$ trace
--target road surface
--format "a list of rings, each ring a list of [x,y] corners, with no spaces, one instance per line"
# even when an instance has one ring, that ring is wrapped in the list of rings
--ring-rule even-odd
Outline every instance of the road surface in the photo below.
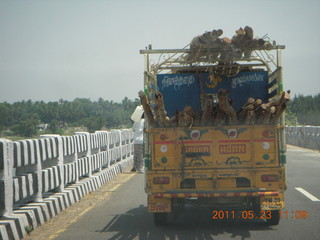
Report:
[[[157,227],[153,224],[153,216],[147,212],[146,196],[143,189],[144,183],[144,175],[136,173],[127,173],[119,176],[114,180],[104,186],[96,192],[91,194],[81,201],[33,232],[27,239],[39,240],[44,239],[66,240],[75,239],[97,240],[108,239],[112,240],[141,239],[181,240],[192,239],[204,240],[235,239],[320,239],[320,153],[296,147],[289,146],[287,156],[287,180],[288,188],[285,194],[285,200],[286,206],[282,213],[282,218],[278,226],[267,226],[263,220],[212,220],[212,212],[208,209],[187,209],[176,219],[171,219],[171,224],[167,226]],[[308,213],[307,218],[300,215]]]

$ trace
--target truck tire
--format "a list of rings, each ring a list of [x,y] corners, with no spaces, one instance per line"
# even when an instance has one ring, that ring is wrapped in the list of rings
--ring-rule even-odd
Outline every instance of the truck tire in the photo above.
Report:
[[[270,225],[278,225],[280,220],[280,211],[278,210],[275,210],[271,211],[271,218],[269,219],[265,219],[267,220],[267,224]]]
[[[157,226],[162,226],[167,224],[168,218],[168,213],[156,213],[152,214],[154,215],[154,224]]]

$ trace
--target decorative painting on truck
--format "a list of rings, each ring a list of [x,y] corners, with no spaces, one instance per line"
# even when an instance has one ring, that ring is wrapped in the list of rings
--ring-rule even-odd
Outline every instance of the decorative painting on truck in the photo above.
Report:
[[[178,110],[182,112],[185,106],[191,106],[194,111],[200,110],[200,92],[199,81],[198,77],[194,74],[158,74],[157,78],[158,86],[159,91],[162,93],[165,103],[171,103],[166,105],[167,115],[171,117],[175,115],[175,111]]]
[[[221,89],[229,89],[229,97],[231,98],[235,111],[239,110],[246,102],[248,98],[248,96],[257,99],[261,99],[263,103],[267,101],[268,93],[268,82],[267,84],[268,74],[266,71],[243,71],[234,76],[217,76],[217,80],[213,80],[208,73],[191,73],[169,74],[158,74],[157,77],[158,89],[163,94],[164,102],[171,103],[166,105],[166,110],[169,117],[174,116],[176,110],[183,111],[184,106],[191,106],[194,111],[198,111],[201,110],[200,98],[200,94],[216,94]]]

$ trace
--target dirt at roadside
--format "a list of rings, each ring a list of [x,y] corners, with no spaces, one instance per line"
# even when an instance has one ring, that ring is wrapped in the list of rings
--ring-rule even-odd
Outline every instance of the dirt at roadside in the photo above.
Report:
[[[319,153],[320,153],[320,150],[317,150],[305,148],[293,145],[288,145],[290,144],[287,145],[288,149],[296,149],[308,151]]]
[[[74,204],[63,211],[48,221],[43,225],[34,230],[27,236],[22,239],[27,240],[44,240],[55,239],[59,234],[61,232],[74,222],[75,222],[84,215],[85,212],[90,210],[96,205],[104,201],[108,200],[113,191],[117,189],[117,187],[128,181],[136,173],[128,172],[120,174],[115,178],[105,184],[100,188],[94,192],[89,193],[80,201]]]

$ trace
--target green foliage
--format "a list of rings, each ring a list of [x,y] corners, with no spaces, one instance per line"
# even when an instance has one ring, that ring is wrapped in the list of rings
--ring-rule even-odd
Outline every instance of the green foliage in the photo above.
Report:
[[[49,129],[45,132],[58,134],[63,133],[63,126],[85,126],[91,132],[105,128],[114,128],[127,127],[131,126],[130,117],[136,106],[140,104],[139,99],[129,100],[126,96],[121,103],[105,100],[101,98],[97,101],[92,101],[86,98],[77,98],[72,101],[68,101],[61,99],[57,102],[50,102],[46,103],[43,101],[32,102],[31,100],[18,102],[11,104],[5,102],[0,104],[0,132],[4,133],[6,129],[10,130],[16,134],[26,137],[30,137],[37,134],[37,126],[41,123],[49,123]]]
[[[293,125],[301,124],[304,125],[310,125],[319,126],[320,124],[320,94],[318,94],[314,96],[309,95],[307,96],[300,95],[296,96],[289,102],[287,110],[286,118],[288,118],[287,124],[291,123]]]
[[[31,119],[33,120],[24,120],[19,123],[12,126],[11,130],[17,135],[19,135],[25,137],[31,137],[37,134],[37,127],[39,123],[37,120]]]
[[[49,130],[53,133],[55,134],[59,128],[59,121],[55,119],[54,119],[52,120],[51,121],[49,126]]]
[[[84,119],[84,125],[87,129],[88,132],[92,133],[98,130],[101,130],[105,124],[106,122],[105,118],[100,116],[98,117],[91,117]]]
[[[63,124],[62,122],[55,119],[53,119],[49,124],[48,130],[45,131],[52,134],[58,134],[63,135],[64,131],[63,128]]]
[[[296,114],[292,112],[287,110],[285,116],[285,124],[289,126],[294,126],[298,125]]]
[[[29,234],[34,230],[32,225],[28,225],[24,227],[26,228],[25,229],[28,234]]]

